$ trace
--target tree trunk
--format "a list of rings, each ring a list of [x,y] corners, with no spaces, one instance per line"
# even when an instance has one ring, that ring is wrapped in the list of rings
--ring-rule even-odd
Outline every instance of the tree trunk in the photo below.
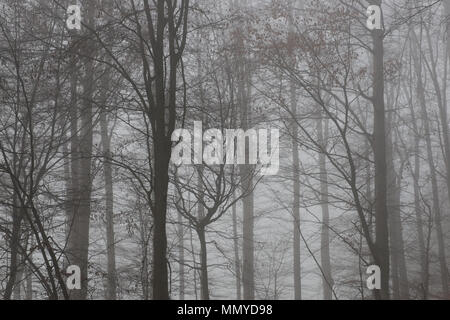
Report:
[[[77,91],[78,81],[76,63],[76,53],[72,53],[70,84],[70,101],[69,105],[70,131],[70,159],[68,167],[65,164],[66,192],[68,198],[66,206],[66,238],[68,249],[68,255],[70,252],[71,239],[73,231],[74,216],[78,215],[79,199],[79,176],[80,172],[78,119],[78,102]],[[70,264],[70,259],[67,255],[66,265]],[[63,149],[67,149],[67,146],[63,145]],[[76,42],[74,38],[72,42]]]
[[[193,228],[189,228],[190,242],[190,247],[192,255],[192,259],[194,268],[193,269],[193,280],[194,288],[195,300],[198,300],[197,272],[197,266],[195,250],[194,246],[193,235]]]
[[[27,267],[26,270],[27,271],[26,278],[26,294],[25,299],[28,300],[33,300],[33,290],[32,286],[33,282],[33,274],[31,268],[32,267]],[[32,260],[32,258],[30,255],[30,259]]]
[[[198,226],[196,229],[199,238],[200,244],[200,271],[201,293],[201,300],[210,300],[209,291],[208,273],[207,256],[207,248],[205,230],[204,226]]]
[[[425,239],[423,229],[423,225],[422,212],[420,204],[421,200],[421,194],[419,182],[420,182],[421,161],[420,158],[420,142],[419,131],[414,109],[414,106],[410,98],[410,106],[412,122],[414,133],[413,131],[414,141],[414,167],[413,171],[414,189],[414,209],[416,220],[417,237],[419,248],[421,271],[421,277],[423,292],[423,296],[424,300],[428,299],[428,292],[429,288],[428,279],[427,261],[425,245]]]
[[[243,296],[244,300],[255,300],[254,265],[254,204],[253,181],[253,166],[249,164],[240,166],[240,174],[242,190],[246,195],[243,199],[243,270],[242,274],[243,290]],[[251,90],[249,70],[242,72],[239,78],[239,89],[240,102],[241,126],[244,131],[247,131],[250,127],[250,101]],[[247,143],[246,146],[246,159],[249,152],[249,148]],[[247,63],[244,67],[242,64],[243,69],[247,69]]]
[[[105,213],[106,217],[106,234],[107,256],[107,274],[108,279],[107,284],[107,300],[116,300],[117,298],[116,289],[117,285],[115,253],[114,217],[114,202],[113,186],[111,156],[111,141],[108,132],[108,122],[106,112],[102,110],[100,117],[101,135],[102,149],[103,147],[104,167],[105,191],[106,209]],[[102,99],[104,108],[105,106],[106,99]]]
[[[429,288],[428,279],[427,260],[425,246],[425,239],[423,230],[422,209],[421,211],[420,200],[421,196],[420,191],[419,181],[420,177],[420,169],[421,167],[419,151],[419,140],[416,135],[414,162],[414,209],[416,220],[416,226],[418,239],[420,259],[421,272],[421,276],[423,291],[423,296],[425,300],[428,298],[428,292]]]
[[[73,290],[70,295],[71,299],[78,300],[83,300],[87,299],[88,287],[88,266],[89,236],[91,209],[92,176],[91,171],[91,163],[93,144],[93,96],[95,83],[94,82],[94,64],[93,60],[94,50],[94,45],[92,41],[86,40],[84,47],[86,58],[84,65],[85,73],[83,84],[83,100],[80,114],[81,122],[79,153],[80,159],[79,186],[79,207],[72,217],[71,230],[69,237],[68,252],[69,264],[80,266],[81,274],[81,290]],[[91,29],[94,25],[95,7],[93,1],[89,1],[86,6],[87,23]],[[76,172],[71,173],[76,175]]]
[[[301,252],[300,246],[301,242],[300,227],[301,222],[300,219],[300,170],[299,165],[300,165],[298,141],[299,134],[297,124],[294,119],[292,122],[292,137],[293,159],[292,157],[293,165],[293,250],[294,266],[293,264],[294,272],[294,300],[302,300],[301,283]],[[291,106],[291,114],[295,117],[297,113],[297,100],[295,86],[292,80],[290,84]]]
[[[21,258],[21,256],[19,253],[19,257],[18,259],[19,263],[17,271],[16,281],[14,285],[13,296],[13,300],[21,300],[21,286],[23,282],[24,278],[24,262]]]
[[[239,169],[241,189],[247,195],[242,198],[243,206],[243,244],[242,248],[243,252],[242,258],[243,262],[242,271],[243,300],[255,300],[254,265],[254,207],[253,180],[252,176],[253,172],[253,165],[240,165]],[[243,31],[237,28],[235,40],[236,47],[235,58],[235,66],[234,73],[237,79],[237,100],[239,116],[241,128],[245,131],[249,128],[251,123],[250,118],[251,74],[250,66],[251,62],[247,59],[244,36],[240,33]],[[231,0],[229,4],[231,8],[245,8],[249,3],[245,0]],[[249,151],[246,143],[246,159]]]
[[[184,230],[182,216],[178,211],[178,232],[179,244],[178,248],[179,262],[179,300],[185,300],[185,269],[184,264],[185,266],[184,242]]]
[[[146,213],[142,209],[142,205],[139,198],[137,200],[136,206],[138,209],[139,218],[140,246],[140,250],[142,258],[141,267],[140,277],[142,289],[142,297],[144,301],[151,300],[151,283],[149,275],[149,254],[149,244],[151,235],[150,233],[149,220]]]
[[[393,185],[389,189],[389,196],[388,202],[390,215],[389,219],[390,227],[390,235],[391,239],[390,243],[391,255],[391,259],[392,267],[391,265],[393,284],[393,298],[397,300],[400,299],[404,300],[409,299],[409,288],[405,256],[403,236],[403,231],[400,213],[401,185],[401,180],[392,172],[394,178],[389,182]]]
[[[375,263],[381,268],[381,290],[376,290],[375,293],[376,298],[384,300],[389,300],[389,240],[387,202],[387,175],[386,152],[386,136],[384,90],[384,30],[372,30],[373,48],[373,56],[374,78],[373,95],[374,117],[374,146],[375,168],[375,210],[376,222]],[[381,1],[372,1],[377,5],[381,6]]]
[[[178,5],[170,4],[163,0],[153,1],[154,8],[150,8],[149,0],[145,0],[144,5],[148,28],[152,38],[150,42],[153,65],[150,69],[146,56],[147,52],[142,52],[144,67],[144,77],[150,113],[146,110],[148,119],[152,126],[152,144],[153,150],[148,150],[149,161],[153,161],[153,189],[152,210],[154,227],[153,238],[153,272],[152,276],[153,292],[153,300],[169,300],[169,294],[167,248],[167,233],[166,229],[167,215],[167,202],[169,179],[169,167],[172,146],[171,137],[175,129],[177,118],[177,103],[176,98],[178,89],[177,82],[178,68],[182,65],[180,61],[184,48],[178,47],[180,38],[186,39],[187,13],[189,9],[189,1],[182,1],[178,4],[183,7],[184,15],[175,22]],[[179,25],[183,31],[183,35],[177,34]],[[148,79],[151,73],[153,80]],[[170,52],[165,52],[166,48]]]
[[[387,127],[389,128],[387,136],[388,184],[388,201],[389,221],[390,226],[389,231],[390,235],[391,273],[393,284],[393,298],[396,300],[402,299],[403,300],[409,299],[409,290],[405,257],[403,235],[403,231],[401,219],[401,184],[403,172],[403,163],[398,173],[395,171],[394,156],[393,129],[394,131],[394,112],[390,112],[388,116]],[[392,105],[393,101],[390,101],[390,105]]]
[[[169,300],[168,276],[167,263],[167,246],[166,223],[167,197],[169,177],[168,176],[168,167],[170,158],[167,147],[168,143],[164,136],[160,136],[161,141],[155,140],[155,154],[157,155],[155,161],[155,184],[154,191],[155,197],[153,217],[154,217],[153,250],[153,275],[152,279],[153,287],[153,298],[156,300]]]
[[[103,163],[105,186],[105,199],[106,235],[107,257],[107,285],[106,300],[117,300],[117,276],[116,269],[115,246],[114,219],[114,203],[113,180],[113,174],[111,158],[111,137],[109,133],[109,123],[107,113],[108,97],[110,89],[111,74],[111,70],[109,66],[106,66],[105,74],[103,75],[101,85],[100,109],[100,119],[101,139],[103,154]],[[107,2],[102,9],[106,11],[112,10]],[[107,60],[110,64],[110,58],[108,55]],[[107,18],[109,24],[111,19]]]
[[[397,199],[396,180],[394,167],[394,163],[392,157],[392,147],[389,143],[388,156],[388,167],[389,175],[388,188],[389,192],[388,193],[387,200],[388,208],[390,213],[389,218],[389,222],[390,246],[391,268],[392,288],[393,300],[400,300],[399,270],[398,253],[396,234],[398,231],[394,226],[394,211],[397,210],[395,203]]]
[[[236,297],[237,301],[242,299],[241,288],[241,266],[239,252],[239,238],[237,230],[238,230],[237,224],[237,216],[236,203],[234,203],[232,207],[233,232],[233,240],[234,252],[235,268],[236,290]]]
[[[450,15],[450,0],[444,0],[444,7],[445,13],[444,11],[444,16],[446,23],[446,30],[447,48],[447,53],[450,60],[450,57]]]
[[[399,273],[400,297],[403,300],[409,300],[409,287],[407,267],[405,253],[404,241],[403,236],[403,227],[401,219],[401,214],[400,210],[401,204],[401,181],[400,175],[396,191],[396,200],[394,205],[397,209],[393,212],[394,216],[394,222],[393,227],[396,232],[396,239],[397,244],[395,247],[396,254],[398,255]]]
[[[19,255],[20,236],[21,226],[23,218],[22,211],[20,211],[24,209],[18,207],[16,197],[15,195],[13,200],[12,217],[12,222],[13,226],[11,235],[10,244],[9,242],[11,252],[10,255],[9,276],[3,296],[3,300],[10,300],[12,296],[14,288],[17,282],[19,272],[19,268],[20,260],[19,262],[20,253]]]
[[[326,164],[326,156],[324,152],[320,152],[319,155],[320,181],[320,193],[322,214],[321,241],[321,264],[323,272],[322,278],[323,296],[324,300],[332,300],[333,294],[332,290],[334,285],[334,282],[332,277],[330,253],[330,238],[329,233],[330,227],[330,223],[328,191],[328,178]],[[317,121],[318,143],[324,151],[326,148],[328,137],[328,126],[325,127],[325,133],[323,127],[323,123],[322,112],[319,112],[319,116]]]

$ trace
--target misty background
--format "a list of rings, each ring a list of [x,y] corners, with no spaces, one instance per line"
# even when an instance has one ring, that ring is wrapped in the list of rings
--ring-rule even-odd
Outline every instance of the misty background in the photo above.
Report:
[[[301,0],[123,0],[0,0],[0,299],[77,299],[138,300],[193,299],[297,300],[450,299],[450,139],[448,109],[450,42],[450,0],[381,1]],[[178,129],[193,130],[194,121],[202,121],[204,129],[280,129],[280,170],[274,176],[261,176],[259,165],[222,166],[195,165],[177,167],[170,161],[173,148],[182,141],[172,141],[172,133]],[[366,269],[373,264],[381,268],[381,290],[368,291]],[[367,28],[367,8],[372,5],[381,7],[381,28]],[[81,289],[69,290],[67,268],[76,265],[81,269]],[[69,5],[81,6],[80,29],[74,28]]]

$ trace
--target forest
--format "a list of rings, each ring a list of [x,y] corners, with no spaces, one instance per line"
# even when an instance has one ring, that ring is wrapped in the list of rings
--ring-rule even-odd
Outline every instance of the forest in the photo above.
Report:
[[[0,0],[0,300],[450,300],[450,125],[448,112],[450,81],[450,0]]]

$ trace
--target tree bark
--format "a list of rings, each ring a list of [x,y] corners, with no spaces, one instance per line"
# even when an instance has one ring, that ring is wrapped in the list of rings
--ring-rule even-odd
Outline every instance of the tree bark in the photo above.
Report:
[[[91,209],[92,176],[91,171],[91,162],[93,146],[93,96],[95,83],[94,78],[94,45],[90,39],[85,40],[84,47],[86,58],[84,65],[84,71],[82,105],[80,112],[81,123],[79,153],[80,160],[79,185],[79,207],[72,217],[71,230],[69,237],[68,251],[69,263],[80,267],[81,273],[81,290],[73,290],[70,295],[71,299],[78,300],[83,300],[87,299],[88,289],[88,264],[89,242],[89,236]],[[93,29],[94,25],[95,7],[93,1],[88,1],[86,5],[87,25]]]
[[[246,195],[243,199],[243,270],[242,274],[243,290],[243,296],[244,300],[255,300],[254,263],[254,203],[253,182],[253,166],[249,164],[240,166],[240,174],[242,190]],[[242,130],[247,131],[250,127],[250,97],[251,93],[250,86],[250,75],[248,74],[249,70],[247,68],[248,64],[241,65],[246,71],[242,70],[239,79],[240,104],[241,124]],[[249,148],[247,143],[246,146],[246,155],[249,155]]]
[[[19,273],[20,256],[19,252],[20,238],[20,234],[23,217],[22,212],[23,209],[18,207],[18,203],[15,196],[13,196],[12,221],[13,226],[12,227],[11,238],[9,244],[11,252],[10,253],[9,276],[5,289],[3,296],[3,300],[10,300],[12,296],[14,287],[16,285]]]
[[[375,244],[376,250],[374,258],[376,264],[381,268],[381,290],[375,290],[375,296],[379,299],[386,300],[390,299],[389,286],[389,239],[387,201],[387,174],[386,151],[386,135],[384,89],[384,30],[376,30],[372,30],[373,49],[374,84],[373,89],[374,123],[374,146],[375,168],[375,192],[376,240]],[[382,0],[378,1],[372,1],[372,3],[381,7]]]
[[[195,229],[199,238],[200,244],[200,271],[201,293],[201,299],[206,301],[210,299],[209,292],[208,271],[207,252],[207,248],[205,230],[204,226],[199,226]]]
[[[182,300],[181,301],[185,299],[185,270],[184,263],[185,265],[184,243],[184,231],[182,215],[178,212],[178,232],[179,244],[178,248],[179,262],[179,300]]]
[[[235,269],[236,291],[236,297],[237,301],[242,299],[241,282],[241,265],[239,253],[239,241],[237,221],[237,216],[236,203],[234,203],[232,207],[233,239],[234,257],[235,265]]]
[[[105,202],[106,234],[107,258],[107,289],[106,296],[107,300],[117,300],[117,277],[116,268],[115,245],[114,220],[114,202],[113,179],[113,174],[111,158],[112,158],[111,149],[111,140],[112,138],[109,133],[109,124],[107,112],[108,98],[110,89],[111,73],[110,67],[106,65],[106,69],[102,79],[101,86],[100,109],[100,119],[101,141],[103,153],[103,163],[105,186]],[[104,5],[103,10],[111,11],[111,9],[108,3]],[[111,62],[109,56],[106,61]],[[106,20],[110,23],[110,19]]]
[[[111,141],[108,132],[108,119],[105,111],[103,110],[100,115],[101,137],[103,152],[104,164],[103,164],[105,184],[105,197],[106,205],[105,209],[106,223],[106,235],[107,257],[107,274],[108,279],[107,284],[107,300],[116,300],[117,296],[116,290],[117,286],[116,268],[115,249],[114,220],[114,204],[113,181],[112,174],[111,151]],[[105,107],[106,98],[102,100],[104,101],[103,107]]]
[[[387,152],[388,174],[388,204],[390,231],[391,274],[393,282],[393,298],[397,300],[401,299],[405,300],[409,299],[409,288],[407,274],[403,236],[403,229],[401,219],[401,185],[403,172],[403,162],[397,174],[395,169],[394,158],[394,147],[393,134],[395,121],[394,116],[395,111],[389,112],[387,123],[388,130],[387,137]],[[392,106],[394,102],[389,100]]]
[[[301,240],[300,229],[301,225],[300,214],[300,170],[299,165],[300,165],[298,141],[299,136],[297,124],[294,120],[293,123],[292,128],[293,168],[293,250],[294,266],[293,264],[294,272],[294,300],[302,300],[301,279],[301,246],[300,248]],[[291,103],[291,111],[293,116],[295,117],[297,113],[297,100],[295,87],[293,81],[291,81],[290,87]]]
[[[414,162],[414,209],[416,220],[416,225],[418,240],[420,259],[421,272],[421,276],[423,291],[423,296],[426,301],[429,289],[428,279],[427,260],[425,246],[425,239],[423,229],[423,225],[422,212],[420,204],[420,196],[421,198],[419,182],[420,178],[420,171],[421,167],[419,151],[419,145],[420,143],[417,135],[415,135]]]
[[[420,205],[421,199],[421,194],[419,182],[420,182],[421,169],[420,150],[420,138],[418,126],[412,98],[412,86],[411,88],[411,95],[409,105],[412,120],[414,143],[414,166],[412,174],[414,183],[414,209],[416,221],[417,239],[419,249],[421,272],[421,277],[423,292],[423,296],[424,300],[428,299],[428,291],[429,287],[428,280],[428,273],[426,252],[425,245],[425,240],[423,228],[422,210]]]
[[[330,238],[329,234],[330,226],[329,201],[328,196],[329,193],[328,188],[328,177],[326,165],[326,156],[322,151],[319,154],[320,182],[320,192],[322,215],[321,238],[321,264],[323,272],[322,278],[323,296],[324,300],[332,300],[333,296],[332,290],[334,285],[334,281],[332,277],[332,273],[330,253]],[[322,112],[319,112],[319,116],[317,122],[318,142],[322,149],[326,151],[326,148],[328,137],[327,125],[323,130],[323,121]]]
[[[25,295],[26,300],[33,300],[33,286],[32,288],[33,282],[33,274],[30,267],[27,267],[26,269],[27,273],[26,277],[26,297]],[[29,258],[32,259],[32,257]]]

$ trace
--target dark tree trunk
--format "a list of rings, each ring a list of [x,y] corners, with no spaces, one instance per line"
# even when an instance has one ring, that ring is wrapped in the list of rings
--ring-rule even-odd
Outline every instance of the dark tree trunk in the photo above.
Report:
[[[207,254],[207,247],[205,231],[204,227],[200,226],[196,228],[200,243],[200,270],[201,292],[201,300],[210,300],[209,291],[208,273]]]
[[[169,155],[170,145],[164,135],[159,135],[160,140],[156,139],[154,151],[156,155],[155,164],[155,180],[154,192],[155,196],[153,218],[154,216],[153,250],[153,273],[152,277],[153,289],[153,299],[158,300],[169,300],[167,260],[167,246],[166,223],[167,197],[169,177],[168,176],[168,168],[170,157]]]
[[[388,222],[387,199],[387,174],[386,151],[386,136],[384,90],[384,30],[372,30],[373,49],[374,84],[373,91],[374,121],[374,147],[375,169],[375,197],[376,237],[374,258],[375,262],[381,269],[381,290],[376,290],[375,295],[377,299],[387,300],[390,298],[389,289],[389,239]],[[372,1],[377,5],[381,6],[381,1]]]
[[[179,262],[179,300],[184,300],[185,298],[185,263],[184,242],[184,229],[182,216],[179,212],[178,215],[178,230],[179,244],[178,248]]]
[[[89,236],[91,209],[92,176],[91,169],[91,162],[93,146],[93,98],[95,82],[94,79],[94,45],[91,40],[87,39],[84,44],[86,59],[84,66],[83,93],[80,111],[81,125],[80,133],[79,158],[80,169],[78,178],[79,186],[78,194],[79,198],[79,205],[72,218],[68,249],[68,259],[70,264],[79,266],[81,271],[81,290],[73,290],[70,294],[71,299],[78,300],[83,300],[87,299],[88,289],[88,268]],[[91,29],[94,25],[95,7],[93,1],[87,2],[87,23]],[[77,172],[72,171],[72,175]]]
[[[17,281],[19,271],[20,257],[19,251],[21,226],[23,218],[21,210],[23,209],[17,207],[17,202],[14,196],[13,202],[14,204],[12,210],[12,230],[10,242],[10,256],[9,273],[9,277],[5,289],[3,296],[3,300],[10,300],[12,296],[14,287],[15,287]]]
[[[236,204],[234,203],[232,207],[233,232],[234,257],[235,263],[235,268],[236,290],[236,297],[237,301],[242,299],[241,282],[241,266],[239,252],[239,238],[238,234]]]

